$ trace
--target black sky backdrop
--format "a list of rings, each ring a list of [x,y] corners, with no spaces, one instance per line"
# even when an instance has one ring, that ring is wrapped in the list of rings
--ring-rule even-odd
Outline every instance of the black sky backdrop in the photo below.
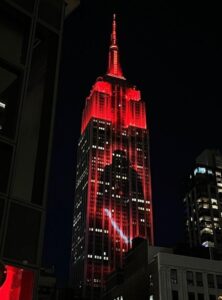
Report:
[[[222,148],[222,120],[221,95],[222,52],[221,33],[222,22],[219,8],[212,4],[194,1],[177,1],[177,4],[159,0],[151,1],[113,1],[109,0],[97,1],[81,1],[80,7],[65,21],[61,63],[61,70],[55,128],[49,191],[49,200],[47,218],[43,261],[44,265],[55,265],[60,285],[65,284],[68,274],[72,225],[72,215],[74,196],[77,145],[80,134],[81,116],[85,101],[97,77],[105,74],[108,60],[108,51],[113,13],[117,12],[117,31],[121,62],[124,74],[128,81],[137,86],[142,92],[142,97],[147,104],[148,125],[150,132],[150,151],[154,214],[155,240],[157,245],[172,245],[183,241],[183,182],[188,175],[196,156],[205,148]]]

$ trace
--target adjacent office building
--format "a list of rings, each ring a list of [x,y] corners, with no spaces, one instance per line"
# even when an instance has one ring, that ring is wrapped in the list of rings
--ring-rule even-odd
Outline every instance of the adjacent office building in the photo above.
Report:
[[[64,8],[65,4],[63,0],[2,0],[0,4],[0,146],[0,290],[0,299],[27,300],[35,299],[37,281],[41,262],[41,254],[44,226],[48,175],[56,94]]]
[[[145,104],[141,97],[140,91],[134,86],[128,83],[123,74],[120,63],[116,34],[116,21],[114,15],[107,73],[102,77],[97,78],[86,101],[82,119],[81,135],[78,146],[77,170],[74,209],[71,267],[73,283],[78,290],[82,289],[83,293],[91,299],[96,299],[100,296],[102,288],[106,282],[106,277],[117,268],[123,266],[125,255],[132,246],[132,239],[138,236],[147,238],[152,245],[153,239],[151,189],[149,154],[149,143]]]
[[[189,256],[179,255],[175,254],[173,249],[148,246],[147,241],[145,240],[139,243],[128,252],[124,269],[115,272],[109,276],[107,286],[104,292],[102,300],[133,300],[138,299],[161,300],[222,300],[222,262],[213,260]]]
[[[194,257],[178,255],[164,251],[158,252],[149,261],[149,299],[152,300],[156,299],[161,300],[218,300],[222,299],[222,262],[213,260]]]
[[[222,156],[219,151],[211,150],[205,150],[197,157],[196,162],[188,180],[186,197],[184,199],[186,222],[186,231],[187,241],[191,248],[192,247],[200,246],[222,248]]]

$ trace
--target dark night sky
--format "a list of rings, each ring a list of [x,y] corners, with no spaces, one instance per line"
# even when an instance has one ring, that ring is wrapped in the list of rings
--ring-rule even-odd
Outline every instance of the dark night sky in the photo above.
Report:
[[[142,96],[146,103],[150,133],[151,163],[156,245],[172,245],[183,240],[183,221],[182,190],[184,178],[188,175],[195,157],[205,148],[222,148],[221,119],[221,95],[222,50],[221,35],[222,22],[219,7],[207,6],[203,2],[191,1],[180,1],[176,4],[158,0],[148,1],[113,1],[109,0],[97,1],[82,1],[81,7],[65,21],[59,92],[56,119],[49,193],[49,206],[45,240],[44,263],[48,265],[54,264],[61,284],[66,281],[68,269],[72,223],[72,211],[74,196],[76,156],[78,138],[80,134],[81,114],[90,89],[96,78],[106,72],[112,17],[113,12],[117,12],[118,36],[122,68],[127,79],[142,91]]]

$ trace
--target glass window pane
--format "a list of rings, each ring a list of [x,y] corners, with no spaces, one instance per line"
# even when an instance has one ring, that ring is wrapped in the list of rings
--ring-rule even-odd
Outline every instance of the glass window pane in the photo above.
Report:
[[[0,5],[0,34],[2,42],[0,49],[0,56],[10,62],[20,64],[25,64],[26,59],[26,55],[29,37],[29,33],[30,23],[26,17],[20,15],[15,11],[11,7],[10,12],[6,9]]]
[[[27,11],[32,11],[34,7],[34,1],[36,0],[12,0],[13,2],[20,6],[24,9],[29,10]]]
[[[57,28],[60,28],[61,22],[61,18],[63,9],[64,1],[62,0],[40,0],[39,9],[39,18],[46,22],[47,23]]]
[[[203,280],[202,273],[198,272],[196,272],[196,285],[199,286],[203,286]]]
[[[198,293],[198,300],[204,300],[204,294]]]
[[[207,276],[208,284],[209,289],[210,288],[214,288],[215,287],[214,280],[214,275],[212,274],[208,274]]]
[[[191,292],[188,292],[188,300],[195,300],[195,293]]]
[[[11,204],[5,244],[4,253],[4,257],[21,261],[25,261],[28,263],[36,263],[38,247],[39,245],[39,236],[41,217],[41,213],[37,210],[20,205],[16,204]]]
[[[222,289],[222,275],[218,275],[216,276],[217,284],[217,288]]]
[[[51,120],[53,107],[54,93],[54,86],[56,69],[58,42],[58,36],[52,33],[40,25],[37,24],[35,36],[35,45],[33,49],[28,86],[27,94],[22,106],[19,139],[19,143],[17,148],[15,160],[16,162],[16,169],[13,174],[14,178],[13,182],[12,191],[13,196],[20,199],[40,205],[42,205],[44,186],[45,188],[45,176],[47,161],[49,137],[51,126]]]
[[[187,284],[190,285],[194,285],[194,283],[193,272],[189,271],[188,270],[186,274],[187,276]]]
[[[1,236],[2,222],[3,221],[4,209],[4,200],[0,198],[0,238]],[[1,241],[0,239],[0,243],[1,245]]]
[[[172,291],[172,300],[179,300],[179,298],[178,291]]]
[[[5,193],[7,192],[8,183],[10,170],[12,154],[12,147],[9,145],[2,142],[0,142],[0,167],[1,165],[0,174],[0,192]]]
[[[17,118],[18,106],[18,102],[19,78],[17,74],[10,71],[0,66],[0,79],[1,77],[0,84],[0,134],[9,138],[13,138],[15,131]]]
[[[170,272],[171,272],[170,277],[171,275],[171,283],[173,284],[177,284],[177,270],[175,269],[171,269]]]
[[[34,272],[32,271],[21,268],[19,268],[9,265],[5,265],[7,266],[3,266],[4,270],[5,276],[4,280],[0,286],[0,299],[27,300],[32,300],[33,295],[34,281]]]

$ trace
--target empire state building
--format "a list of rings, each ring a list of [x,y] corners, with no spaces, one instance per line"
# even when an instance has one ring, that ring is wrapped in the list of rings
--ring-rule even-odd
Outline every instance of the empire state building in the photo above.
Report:
[[[141,98],[141,92],[128,82],[124,76],[121,68],[116,33],[116,20],[114,15],[113,20],[107,72],[104,76],[98,77],[85,102],[82,118],[81,134],[78,145],[77,169],[74,208],[71,267],[74,286],[82,289],[83,295],[93,299],[99,298],[102,288],[105,284],[107,275],[124,265],[124,256],[132,246],[132,238],[141,237],[148,239],[149,244],[153,244],[153,230],[151,188],[151,182],[149,156],[149,132],[147,127],[145,103]]]

